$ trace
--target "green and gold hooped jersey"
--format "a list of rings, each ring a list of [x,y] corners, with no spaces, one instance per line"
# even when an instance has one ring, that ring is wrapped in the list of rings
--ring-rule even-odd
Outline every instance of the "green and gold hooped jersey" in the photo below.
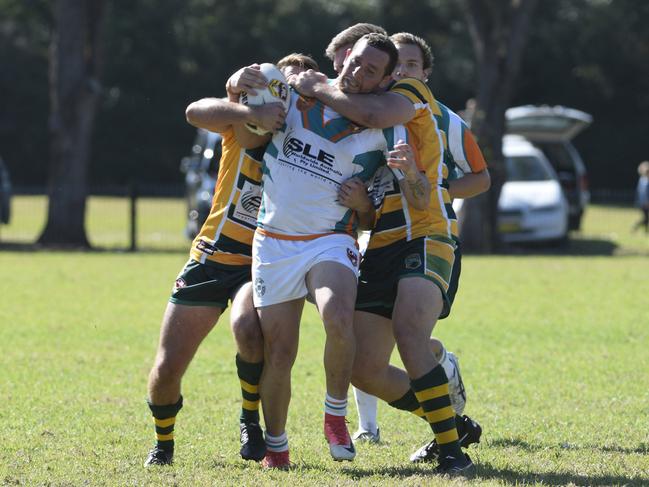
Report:
[[[444,184],[449,172],[443,161],[443,134],[438,126],[436,117],[442,116],[440,110],[429,88],[419,80],[408,78],[395,83],[390,90],[407,98],[415,108],[415,117],[405,125],[418,155],[420,163],[431,185],[432,191],[429,208],[420,210],[410,207],[395,180],[385,188],[384,198],[377,210],[376,222],[367,249],[379,248],[402,239],[409,241],[423,236],[440,235],[450,238],[452,234],[457,234],[457,222],[449,216],[450,198]]]
[[[209,262],[230,265],[251,265],[251,248],[261,196],[261,162],[265,147],[249,150],[243,149],[237,142],[232,128],[223,133],[222,150],[217,181],[210,213],[199,233],[194,240],[190,253],[191,258],[202,263]]]

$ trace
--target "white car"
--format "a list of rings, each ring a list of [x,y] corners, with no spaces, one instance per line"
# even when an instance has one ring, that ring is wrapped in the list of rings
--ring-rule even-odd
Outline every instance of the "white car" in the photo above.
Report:
[[[588,184],[587,170],[577,150],[571,141],[580,133],[592,123],[593,119],[591,115],[578,110],[561,106],[539,106],[528,105],[510,108],[506,112],[506,134],[521,135],[531,142],[544,153],[556,172],[569,206],[569,229],[574,230],[580,230],[582,217],[590,199]]]
[[[506,180],[501,190],[498,205],[498,225],[502,240],[508,242],[561,241],[568,235],[568,205],[556,173],[543,153],[523,137],[511,135],[503,137],[503,154],[505,158]],[[454,200],[453,206],[457,213],[460,213],[463,200]]]

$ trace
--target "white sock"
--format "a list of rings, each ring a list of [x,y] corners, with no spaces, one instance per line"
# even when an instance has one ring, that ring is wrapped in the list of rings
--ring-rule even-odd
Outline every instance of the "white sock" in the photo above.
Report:
[[[456,370],[454,364],[449,360],[447,352],[444,346],[441,353],[441,358],[439,361],[439,365],[441,365],[446,373],[447,379],[451,380],[450,379],[455,376]]]
[[[326,394],[325,403],[325,413],[336,416],[346,416],[347,412],[347,398],[341,399],[337,399],[332,397],[328,394]]]
[[[288,451],[288,442],[287,433],[285,432],[278,436],[273,436],[265,432],[265,440],[267,447],[267,451],[277,452],[281,452]]]
[[[375,435],[378,429],[377,422],[378,399],[377,397],[364,392],[354,387],[353,389],[358,412],[359,422],[359,430],[368,431]]]

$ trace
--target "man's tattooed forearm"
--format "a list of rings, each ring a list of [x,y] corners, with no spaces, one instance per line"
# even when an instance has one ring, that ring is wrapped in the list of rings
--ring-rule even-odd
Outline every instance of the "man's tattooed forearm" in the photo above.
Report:
[[[412,181],[408,180],[407,182],[411,190],[413,195],[417,198],[421,198],[425,196],[425,192],[424,185],[420,178],[415,181]]]

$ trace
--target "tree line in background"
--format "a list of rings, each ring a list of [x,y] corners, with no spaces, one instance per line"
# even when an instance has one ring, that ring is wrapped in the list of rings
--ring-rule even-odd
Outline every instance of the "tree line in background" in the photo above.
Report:
[[[178,163],[190,146],[195,131],[183,121],[186,104],[203,96],[222,96],[227,76],[244,64],[276,60],[292,50],[314,55],[323,71],[332,74],[330,63],[323,56],[324,48],[335,33],[358,21],[382,24],[389,32],[410,31],[422,36],[432,45],[436,60],[430,84],[435,95],[454,110],[462,109],[466,99],[477,95],[479,106],[491,107],[485,120],[477,120],[476,131],[491,163],[500,159],[500,147],[491,140],[502,132],[502,113],[507,104],[563,104],[594,114],[595,124],[575,141],[589,168],[592,188],[627,188],[633,185],[637,161],[647,158],[649,125],[649,31],[644,27],[649,17],[649,3],[630,0],[438,0],[389,2],[385,0],[236,0],[141,0],[137,2],[122,0],[0,0],[0,107],[0,152],[8,163],[16,186],[44,185],[50,177],[50,196],[57,190],[65,201],[66,185],[86,184],[82,181],[66,181],[66,166],[73,155],[65,152],[87,137],[88,176],[82,179],[94,185],[139,182],[180,182]],[[57,209],[62,216],[80,205],[78,199],[70,197]],[[71,64],[56,57],[62,49],[75,55]],[[68,83],[68,92],[53,89],[52,81]],[[72,120],[83,111],[90,128]],[[58,171],[61,184],[51,184]]]

